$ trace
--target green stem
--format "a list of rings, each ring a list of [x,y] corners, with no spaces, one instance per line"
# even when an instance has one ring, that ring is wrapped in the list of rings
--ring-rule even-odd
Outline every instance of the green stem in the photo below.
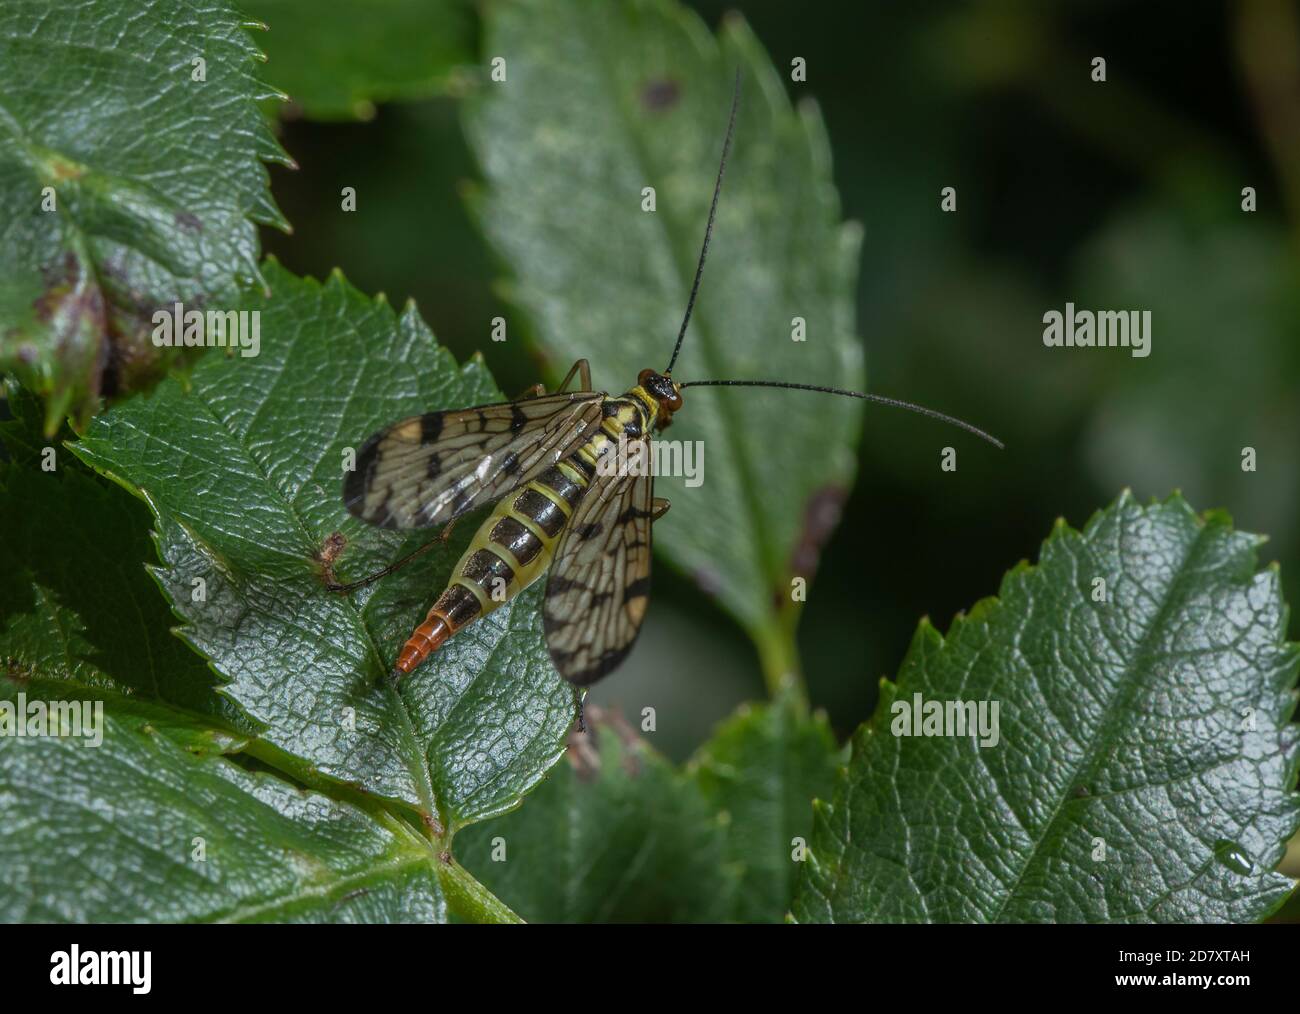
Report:
[[[434,858],[440,884],[448,903],[458,916],[471,922],[499,924],[522,923],[522,919],[489,891],[447,853]]]
[[[808,708],[808,699],[795,637],[798,615],[797,609],[784,609],[774,613],[769,622],[751,633],[759,654],[760,662],[769,698],[774,699],[786,693],[792,694],[803,709]]]

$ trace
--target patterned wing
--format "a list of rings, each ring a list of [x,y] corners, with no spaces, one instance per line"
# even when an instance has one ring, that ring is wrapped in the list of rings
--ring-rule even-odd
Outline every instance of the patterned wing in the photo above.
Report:
[[[352,514],[379,527],[401,529],[439,526],[533,479],[588,438],[592,427],[600,425],[603,392],[573,392],[452,411],[436,412],[404,419],[371,436],[359,451],[355,470],[345,475],[344,503]]]
[[[554,664],[564,678],[579,686],[589,686],[616,668],[629,653],[638,634],[647,607],[650,587],[653,477],[649,475],[597,476],[575,511],[558,544],[547,584],[543,613],[547,645]]]

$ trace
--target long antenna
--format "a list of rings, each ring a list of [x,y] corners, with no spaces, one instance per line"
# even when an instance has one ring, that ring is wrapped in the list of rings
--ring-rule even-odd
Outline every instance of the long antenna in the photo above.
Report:
[[[711,237],[725,168],[733,137],[740,94],[740,72],[738,68],[735,75],[730,116],[701,250],[693,282],[684,316],[670,361],[664,374],[669,377],[679,354],[692,313],[698,292]]]
[[[723,380],[688,381],[679,385],[683,389],[696,386],[728,386],[777,388],[812,391],[851,397],[888,406],[906,409],[958,427],[994,445],[999,449],[1004,449],[1004,443],[982,430],[957,418],[908,402],[883,396],[830,387],[796,383],[771,381]]]

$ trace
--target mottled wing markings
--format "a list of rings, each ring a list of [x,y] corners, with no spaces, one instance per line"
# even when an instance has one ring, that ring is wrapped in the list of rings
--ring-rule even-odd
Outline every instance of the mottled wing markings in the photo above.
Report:
[[[555,666],[564,678],[577,685],[590,685],[615,668],[632,649],[646,611],[650,587],[653,477],[648,475],[599,476],[584,497],[558,543],[547,584],[543,613],[546,641]]]
[[[380,527],[401,529],[440,526],[527,483],[586,441],[602,419],[601,406],[607,396],[600,392],[574,392],[452,411],[431,413],[402,420],[369,437],[358,453],[355,470],[345,476],[344,501],[351,514]]]

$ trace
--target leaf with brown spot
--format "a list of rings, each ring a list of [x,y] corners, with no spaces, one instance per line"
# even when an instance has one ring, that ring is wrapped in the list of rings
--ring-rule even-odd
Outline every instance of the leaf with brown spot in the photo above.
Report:
[[[672,108],[680,100],[681,92],[681,86],[679,82],[670,78],[659,78],[647,82],[641,92],[641,101],[645,108],[652,111],[664,111]]]
[[[5,4],[0,13],[0,275],[0,365],[46,399],[45,432],[51,436],[68,413],[82,426],[102,397],[127,393],[153,383],[176,357],[176,350],[153,345],[153,310],[181,301],[189,309],[233,305],[242,286],[260,281],[256,222],[288,227],[269,195],[264,161],[291,162],[270,133],[255,104],[269,91],[252,73],[259,54],[239,13],[225,0],[142,0],[126,5],[110,0],[87,0],[74,5]],[[192,81],[192,57],[206,59],[206,81]]]

